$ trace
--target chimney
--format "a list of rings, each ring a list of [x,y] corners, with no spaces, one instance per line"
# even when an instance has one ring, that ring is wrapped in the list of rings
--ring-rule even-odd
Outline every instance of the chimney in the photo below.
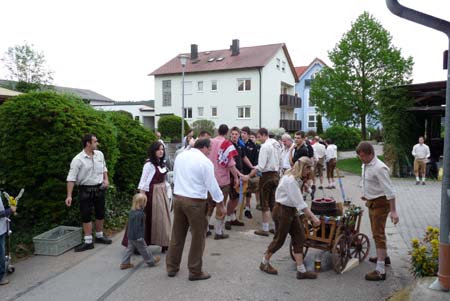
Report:
[[[196,44],[191,44],[191,54],[190,59],[193,60],[199,59],[198,58],[198,45]]]
[[[239,40],[237,39],[233,39],[232,42],[231,48],[232,52],[231,56],[235,56],[239,55],[240,51],[239,46]]]

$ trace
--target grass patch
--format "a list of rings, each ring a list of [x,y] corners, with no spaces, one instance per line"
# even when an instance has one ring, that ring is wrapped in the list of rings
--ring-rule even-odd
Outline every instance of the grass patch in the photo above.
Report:
[[[337,168],[341,171],[349,172],[355,174],[361,175],[361,168],[362,162],[358,159],[360,158],[350,158],[346,159],[340,160],[337,163]],[[384,156],[378,156],[378,158],[382,161],[384,161]]]

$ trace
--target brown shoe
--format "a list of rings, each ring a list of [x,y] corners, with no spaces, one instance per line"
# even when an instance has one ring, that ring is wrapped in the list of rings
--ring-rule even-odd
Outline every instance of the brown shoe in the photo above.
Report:
[[[369,262],[376,263],[377,263],[377,259],[378,261],[377,257],[369,257]],[[390,257],[386,256],[388,257],[385,257],[385,265],[389,265],[391,264]]]
[[[153,262],[148,262],[148,264],[147,262],[148,266],[153,267],[157,265],[158,265],[158,264],[160,261],[160,256],[154,256],[154,258]]]
[[[228,220],[226,223],[225,221],[225,229],[227,230],[231,230],[231,224]]]
[[[191,281],[204,280],[211,278],[211,276],[210,274],[206,272],[202,272],[202,273],[198,275],[190,274],[189,273],[189,278],[187,278]]]
[[[386,273],[382,274],[379,271],[375,270],[365,275],[365,279],[369,281],[381,281],[386,279]]]
[[[220,240],[229,238],[229,235],[227,234],[215,234],[214,239],[215,240]]]
[[[230,221],[229,224],[233,226],[245,226],[245,224],[236,219],[237,220]]]
[[[135,267],[134,266],[134,265],[130,263],[126,263],[128,264],[122,264],[120,265],[120,269],[123,270],[131,268]]]
[[[260,230],[256,230],[255,229],[254,234],[262,236],[267,236],[265,237],[269,236],[269,231]]]
[[[297,271],[296,278],[299,279],[315,279],[317,278],[317,274],[315,272],[309,271],[304,272],[304,273]]]
[[[178,270],[176,271],[168,271],[167,273],[168,277],[175,277],[178,272]]]
[[[270,265],[270,263],[265,264],[261,262],[260,265],[260,270],[266,273],[273,275],[277,275],[277,269]]]

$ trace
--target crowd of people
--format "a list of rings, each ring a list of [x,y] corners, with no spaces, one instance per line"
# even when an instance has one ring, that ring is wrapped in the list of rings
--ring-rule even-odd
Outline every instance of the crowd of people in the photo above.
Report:
[[[173,201],[169,200],[171,187],[167,182],[166,147],[159,134],[158,140],[151,144],[137,188],[139,192],[133,197],[127,225],[121,244],[126,247],[119,269],[132,269],[131,254],[140,254],[149,267],[157,266],[161,258],[154,255],[148,245],[161,246],[161,253],[166,253],[166,268],[168,277],[174,277],[179,271],[187,233],[191,233],[191,244],[188,258],[189,280],[205,280],[212,276],[203,269],[202,260],[206,237],[214,233],[214,240],[223,240],[229,237],[225,230],[242,226],[242,210],[247,219],[253,219],[250,201],[253,193],[262,214],[262,228],[254,231],[255,235],[265,236],[274,235],[263,256],[259,267],[261,271],[270,274],[277,274],[278,270],[271,265],[270,260],[274,253],[282,247],[288,234],[292,236],[293,251],[297,267],[296,279],[316,279],[318,274],[306,270],[302,254],[305,232],[303,224],[298,217],[300,213],[310,220],[313,226],[319,226],[321,221],[307,206],[305,198],[309,193],[313,200],[318,178],[317,189],[335,189],[334,174],[337,157],[337,147],[330,139],[324,140],[317,136],[310,139],[301,131],[296,132],[293,139],[288,133],[277,139],[269,134],[268,129],[262,128],[254,132],[248,127],[229,129],[227,125],[221,124],[214,139],[208,131],[202,131],[196,139],[190,130],[176,154],[173,170]],[[66,206],[71,206],[74,187],[78,186],[79,206],[84,235],[83,243],[74,249],[77,253],[95,248],[93,243],[112,244],[112,240],[103,233],[105,213],[105,191],[109,185],[107,168],[103,153],[97,149],[98,141],[96,135],[88,134],[82,138],[83,150],[73,158],[67,178],[67,189]],[[377,281],[386,279],[385,265],[391,264],[387,253],[385,226],[389,213],[393,224],[398,223],[399,219],[395,204],[395,197],[387,166],[375,156],[373,146],[367,142],[361,142],[355,150],[363,164],[362,179],[362,198],[369,210],[369,215],[377,256],[368,260],[376,264],[376,269],[364,277],[368,280]],[[426,184],[422,162],[430,155],[422,136],[412,152],[416,159],[415,167],[417,183]],[[15,212],[15,207],[4,209],[0,201],[0,252],[0,257],[4,260],[5,218]],[[4,264],[0,264],[0,286],[9,283],[5,277]],[[95,239],[91,220],[92,211],[95,215]],[[328,186],[324,186],[324,173],[325,169]]]

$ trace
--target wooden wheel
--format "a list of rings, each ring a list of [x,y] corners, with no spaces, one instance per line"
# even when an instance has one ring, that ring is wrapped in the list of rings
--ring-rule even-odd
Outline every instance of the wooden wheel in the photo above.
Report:
[[[352,242],[350,246],[350,257],[352,258],[356,258],[361,262],[365,260],[369,254],[370,244],[369,238],[364,234],[362,233],[358,233],[354,235],[353,234]]]
[[[339,273],[345,268],[347,263],[349,259],[348,252],[348,246],[346,240],[345,234],[341,234],[336,240],[334,245],[332,249],[332,259],[334,270],[338,273]]]
[[[292,239],[291,237],[289,248],[290,255],[293,261],[295,261],[294,253],[293,242],[292,244]],[[308,251],[309,247],[305,246],[303,248],[303,258],[304,260],[306,256]]]

